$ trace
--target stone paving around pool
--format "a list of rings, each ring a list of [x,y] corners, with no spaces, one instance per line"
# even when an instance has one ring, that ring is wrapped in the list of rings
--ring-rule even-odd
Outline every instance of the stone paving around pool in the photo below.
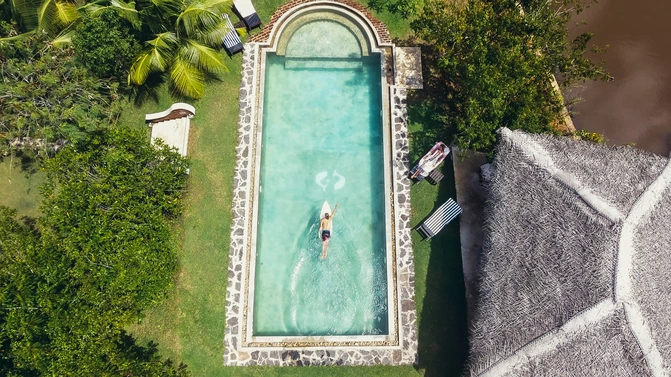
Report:
[[[393,222],[392,244],[393,280],[387,283],[393,285],[394,297],[390,299],[389,308],[394,314],[394,322],[389,324],[390,341],[372,342],[359,339],[341,342],[328,341],[307,343],[274,342],[270,343],[248,342],[243,334],[247,334],[247,323],[246,290],[249,285],[247,248],[251,241],[252,211],[251,201],[254,196],[254,167],[258,151],[255,146],[257,108],[260,94],[258,81],[263,42],[252,42],[245,45],[242,67],[242,80],[240,90],[239,143],[237,149],[237,161],[234,179],[233,214],[228,270],[228,286],[226,294],[226,321],[224,341],[224,364],[235,366],[260,365],[289,366],[320,365],[405,365],[417,363],[417,330],[414,287],[415,279],[410,220],[410,181],[407,175],[409,168],[406,97],[407,89],[392,82],[387,84],[389,104],[385,107],[389,112],[391,147],[389,151],[392,176],[391,199],[392,207],[390,211]]]

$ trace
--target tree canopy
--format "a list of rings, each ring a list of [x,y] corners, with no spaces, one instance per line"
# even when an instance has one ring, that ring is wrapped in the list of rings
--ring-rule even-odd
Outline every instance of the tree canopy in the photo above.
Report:
[[[521,3],[515,0],[469,0],[461,5],[449,0],[427,0],[412,27],[432,50],[437,59],[434,69],[439,74],[445,89],[445,118],[449,126],[456,130],[455,141],[460,147],[484,151],[490,151],[496,140],[496,129],[503,127],[537,133],[543,132],[558,133],[557,125],[563,122],[563,100],[552,84],[553,74],[560,78],[560,85],[567,86],[586,79],[607,79],[608,75],[597,65],[584,56],[592,34],[584,33],[569,41],[567,25],[572,15],[584,5],[581,0],[528,0]]]
[[[136,58],[131,68],[128,78],[129,84],[143,85],[151,73],[166,75],[174,93],[192,98],[202,98],[206,78],[229,72],[221,53],[223,38],[229,30],[222,16],[233,3],[229,0],[198,0],[191,2],[178,2],[168,0],[152,7],[154,14],[160,15],[161,23],[157,23],[151,14],[144,24],[151,35],[145,43],[145,48]],[[146,14],[141,12],[142,17]]]
[[[116,128],[97,132],[90,142],[80,148],[70,144],[45,164],[49,179],[43,188],[42,216],[33,228],[15,221],[13,211],[0,207],[0,287],[0,371],[3,375],[116,376],[182,376],[186,374],[185,366],[175,367],[171,362],[161,360],[153,346],[142,347],[122,329],[140,316],[141,311],[165,296],[177,267],[176,248],[169,223],[181,214],[181,196],[186,180],[186,160],[166,147],[156,149],[148,142],[145,131]]]
[[[107,127],[115,121],[120,112],[120,99],[118,91],[118,85],[115,81],[100,79],[92,75],[74,61],[72,48],[62,49],[42,41],[38,36],[11,43],[0,43],[0,109],[0,152],[11,150],[36,151],[43,154],[47,153],[49,143],[64,140],[72,143],[87,142],[92,134]],[[44,143],[24,143],[26,139],[41,139]]]
[[[84,17],[77,27],[72,39],[76,61],[97,76],[103,78],[115,77],[119,81],[123,82],[128,74],[130,66],[134,58],[139,52],[141,48],[130,23],[119,16],[117,12],[110,9],[106,9],[98,15],[89,15]]]
[[[164,0],[159,1],[143,0],[128,2],[120,0],[105,0],[81,2],[66,0],[16,0],[4,2],[0,0],[0,20],[13,21],[20,29],[5,36],[0,35],[0,41],[19,40],[35,35],[45,35],[55,46],[64,46],[73,41],[79,46],[80,63],[102,78],[128,69],[127,84],[144,85],[151,74],[166,77],[172,91],[178,95],[193,98],[202,97],[206,80],[228,71],[222,54],[223,38],[229,30],[221,15],[231,9],[232,0],[194,0],[190,1]],[[136,34],[145,47],[141,52],[137,53],[131,37]],[[105,17],[111,12],[124,21],[115,24]],[[131,52],[135,55],[131,65],[126,56]],[[113,53],[118,53],[118,61],[109,60]]]

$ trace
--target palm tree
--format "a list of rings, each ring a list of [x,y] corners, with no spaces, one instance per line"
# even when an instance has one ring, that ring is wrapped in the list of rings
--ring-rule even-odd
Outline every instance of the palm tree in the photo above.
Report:
[[[178,94],[193,98],[200,98],[203,94],[206,75],[216,75],[229,71],[219,51],[228,28],[222,16],[232,5],[232,0],[142,0],[126,2],[122,0],[98,0],[86,3],[82,0],[34,0],[0,0],[0,10],[16,21],[22,21],[22,34],[11,36],[0,40],[17,39],[39,32],[48,36],[55,45],[70,43],[78,21],[86,14],[95,16],[107,9],[112,9],[138,29],[140,35],[146,36],[145,48],[136,58],[130,70],[128,84],[143,85],[151,73],[167,73],[171,87]]]
[[[42,0],[42,3],[38,0],[0,0],[0,7],[4,7],[7,18],[17,22],[20,34],[0,40],[20,39],[36,33],[46,34],[54,44],[65,44],[69,43],[77,23],[84,14],[96,16],[106,9],[113,9],[123,18],[128,20],[134,26],[138,28],[141,26],[138,17],[138,12],[133,1],[127,3],[122,0],[99,0],[87,3],[82,0]]]
[[[131,68],[128,78],[128,84],[143,85],[150,73],[167,73],[171,88],[178,94],[193,98],[201,98],[203,94],[205,79],[208,74],[216,75],[228,71],[222,56],[219,51],[228,28],[221,15],[231,7],[231,0],[199,0],[189,3],[178,3],[173,0],[153,0],[150,6],[154,11],[159,11],[163,20],[160,24],[146,24],[154,34],[154,38],[146,42],[146,48],[138,55]]]
[[[37,25],[37,10],[39,7],[39,1],[33,0],[0,0],[0,20],[11,21],[15,22],[21,30],[29,30],[35,28]]]

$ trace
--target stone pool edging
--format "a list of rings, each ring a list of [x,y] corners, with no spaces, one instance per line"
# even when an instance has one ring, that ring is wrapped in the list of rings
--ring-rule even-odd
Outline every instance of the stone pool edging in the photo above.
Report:
[[[417,364],[417,319],[415,307],[415,276],[411,237],[410,214],[410,181],[407,175],[409,168],[406,96],[407,89],[394,85],[387,85],[389,102],[385,107],[389,113],[389,151],[392,177],[390,195],[392,226],[393,281],[389,282],[395,292],[395,301],[390,303],[389,310],[397,309],[389,329],[396,339],[391,342],[362,341],[340,342],[336,346],[329,342],[314,342],[307,346],[298,343],[284,342],[279,346],[275,344],[247,344],[243,338],[243,326],[247,326],[245,293],[248,286],[248,257],[245,250],[251,238],[251,207],[249,201],[253,198],[255,147],[256,122],[260,92],[258,85],[262,43],[246,43],[242,58],[242,78],[240,88],[237,158],[234,177],[231,235],[228,270],[228,285],[226,293],[226,321],[224,335],[224,364],[234,366],[261,365],[276,366],[339,365],[400,365]],[[315,0],[294,0],[302,5]]]
[[[369,20],[380,38],[379,42],[384,45],[390,45],[392,41],[389,31],[383,23],[373,16],[371,12],[362,5],[352,0],[292,0],[280,6],[273,14],[269,22],[263,25],[263,28],[260,33],[250,36],[247,42],[258,43],[267,43],[276,23],[284,14],[292,11],[299,6],[314,2],[319,2],[324,3],[331,2],[335,4],[344,5],[356,10]]]

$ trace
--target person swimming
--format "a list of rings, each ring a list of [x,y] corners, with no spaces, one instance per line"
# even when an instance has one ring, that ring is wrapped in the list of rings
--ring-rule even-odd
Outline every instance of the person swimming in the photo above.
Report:
[[[320,221],[320,225],[318,233],[321,238],[322,242],[322,253],[321,258],[323,259],[327,257],[329,244],[331,236],[332,219],[335,214],[337,210],[338,205],[337,202],[331,214],[325,213],[324,217]]]

